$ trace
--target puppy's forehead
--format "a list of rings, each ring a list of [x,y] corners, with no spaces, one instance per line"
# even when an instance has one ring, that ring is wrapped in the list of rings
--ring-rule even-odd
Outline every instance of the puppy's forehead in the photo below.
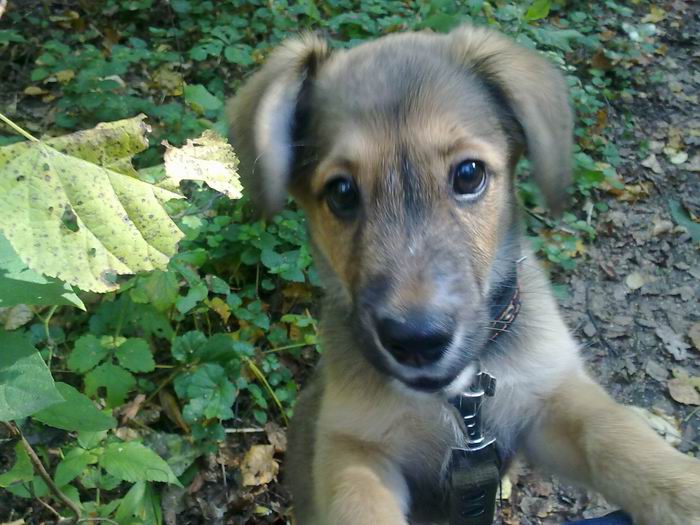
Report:
[[[451,56],[443,37],[419,34],[415,35],[400,35],[365,44],[336,54],[319,75],[314,106],[319,112],[319,123],[323,128],[323,136],[327,138],[352,126],[367,133],[375,132],[392,142],[407,142],[413,142],[417,133],[434,139],[436,148],[440,146],[441,135],[453,135],[455,140],[473,137],[496,141],[503,140],[502,111],[491,85],[457,62]]]

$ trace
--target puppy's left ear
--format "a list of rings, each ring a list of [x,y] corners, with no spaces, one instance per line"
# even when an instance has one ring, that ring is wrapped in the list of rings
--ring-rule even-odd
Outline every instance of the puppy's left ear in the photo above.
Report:
[[[562,210],[566,195],[565,190],[571,179],[573,117],[568,98],[568,92],[563,75],[537,52],[521,47],[509,39],[489,29],[466,26],[461,26],[450,33],[450,50],[456,60],[492,86],[510,107],[525,134],[527,153],[533,167],[533,175],[544,195],[550,208],[556,213]]]
[[[297,38],[287,40],[271,54],[263,68],[251,77],[228,104],[229,138],[240,161],[239,168],[244,187],[260,211],[269,214],[279,210],[284,204],[299,145],[295,143],[303,139],[304,128],[310,117],[309,94],[311,84],[318,69],[331,53],[325,42],[312,34],[304,34]]]

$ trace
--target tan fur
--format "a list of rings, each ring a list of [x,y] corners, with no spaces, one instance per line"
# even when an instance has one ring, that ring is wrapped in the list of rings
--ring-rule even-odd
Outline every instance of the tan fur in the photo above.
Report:
[[[484,420],[506,451],[522,450],[533,462],[594,488],[632,514],[639,525],[700,525],[700,462],[674,451],[626,408],[616,404],[586,374],[577,346],[560,316],[545,277],[520,234],[512,171],[520,155],[527,149],[537,181],[552,206],[560,205],[569,176],[572,122],[563,77],[540,56],[491,31],[465,26],[443,37],[426,33],[395,35],[349,50],[330,53],[321,40],[306,36],[283,45],[231,102],[232,138],[241,159],[241,171],[263,205],[273,209],[283,203],[285,187],[306,211],[318,268],[326,289],[320,330],[324,354],[315,377],[299,398],[292,423],[286,468],[298,525],[399,525],[445,521],[445,468],[449,450],[463,439],[455,415],[445,400],[467,386],[473,377],[475,359],[498,379],[497,394],[484,405]],[[430,374],[450,379],[437,392],[423,393],[410,385],[425,372],[400,366],[383,353],[371,325],[376,316],[404,316],[418,308],[454,321],[453,342]],[[523,307],[509,334],[487,344],[490,296],[523,254],[528,258],[517,267]],[[489,183],[482,197],[468,204],[454,202],[448,181],[449,168],[462,159],[480,159],[488,165]],[[360,213],[351,220],[339,220],[324,201],[323,190],[338,175],[353,180],[361,195]]]

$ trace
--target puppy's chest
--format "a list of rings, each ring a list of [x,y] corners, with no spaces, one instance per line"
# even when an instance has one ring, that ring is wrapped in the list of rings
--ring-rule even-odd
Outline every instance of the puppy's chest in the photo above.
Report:
[[[435,413],[421,422],[420,428],[412,428],[415,432],[406,444],[409,445],[402,451],[401,468],[408,487],[410,498],[410,522],[417,525],[443,522],[447,520],[449,489],[449,460],[453,447],[462,447],[464,443],[464,435],[455,412],[445,407],[436,418]],[[490,414],[488,409],[484,408],[484,434],[496,438],[499,463],[502,472],[508,466],[514,454],[517,437],[511,434],[512,426],[508,425],[496,427],[497,422],[503,422],[502,418]],[[407,431],[412,431],[409,424]]]

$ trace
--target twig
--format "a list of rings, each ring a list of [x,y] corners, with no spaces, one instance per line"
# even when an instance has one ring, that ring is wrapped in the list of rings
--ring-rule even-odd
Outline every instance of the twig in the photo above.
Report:
[[[36,142],[40,142],[39,140],[18,126],[8,118],[4,114],[0,113],[0,119],[7,125],[16,132],[29,140]]]
[[[177,366],[175,370],[168,375],[157,387],[149,396],[145,399],[144,404],[151,402],[159,392],[173,380],[181,371],[183,367]]]
[[[74,523],[81,518],[81,512],[75,503],[71,500],[58,488],[49,475],[40,459],[32,447],[26,439],[19,428],[13,423],[2,422],[12,435],[18,437],[33,466],[35,471],[42,479],[46,484],[51,492],[65,505],[75,514],[75,518],[68,520],[68,523]]]
[[[248,428],[227,428],[225,429],[225,433],[229,434],[244,433],[260,433],[265,432],[265,429],[261,428],[250,427]]]
[[[694,416],[699,413],[700,413],[700,407],[697,407],[687,416],[683,419],[683,422],[686,423]]]
[[[59,512],[46,502],[39,497],[35,496],[35,499],[43,506],[49,511],[56,516],[59,520],[63,519]]]

